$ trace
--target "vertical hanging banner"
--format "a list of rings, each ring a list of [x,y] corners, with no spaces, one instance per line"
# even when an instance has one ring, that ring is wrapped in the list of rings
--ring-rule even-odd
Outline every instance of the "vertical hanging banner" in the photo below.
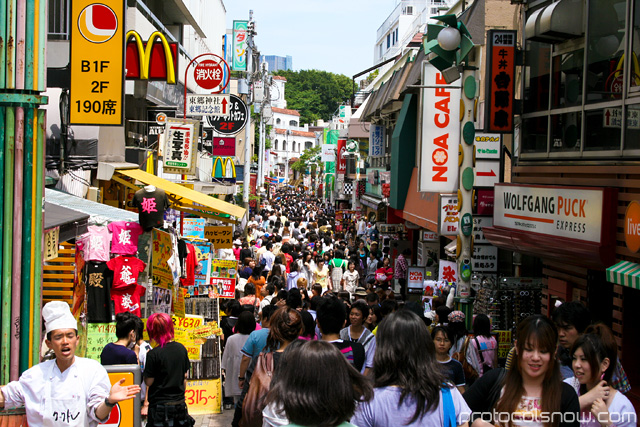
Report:
[[[384,136],[385,127],[378,125],[374,125],[370,125],[369,148],[369,157],[376,157],[384,155]]]
[[[69,108],[71,124],[82,125],[114,125],[119,126],[123,124],[124,83],[125,73],[124,61],[125,29],[124,14],[125,0],[102,0],[98,3],[90,0],[73,0],[70,20],[71,32],[71,47],[70,64],[71,76]]]
[[[234,20],[233,23],[233,36],[232,69],[235,71],[246,71],[247,67],[246,56],[248,21]]]
[[[426,60],[423,64],[423,85],[427,86],[423,91],[423,116],[419,192],[433,192],[448,193],[457,191],[459,174],[458,163],[458,146],[460,142],[460,114],[461,92],[460,86],[447,83],[439,70]]]
[[[346,152],[346,139],[338,139],[337,144],[337,162],[336,173],[344,175],[346,172],[346,158],[343,156]]]
[[[177,174],[194,175],[196,168],[198,138],[200,121],[197,120],[166,118],[165,142],[165,148],[163,152],[164,158],[164,172],[168,173]]]
[[[515,47],[517,31],[511,30],[489,30],[487,38],[487,60],[488,70],[487,74],[485,128],[489,132],[499,132],[504,133],[513,131],[514,97],[515,55],[516,51]]]

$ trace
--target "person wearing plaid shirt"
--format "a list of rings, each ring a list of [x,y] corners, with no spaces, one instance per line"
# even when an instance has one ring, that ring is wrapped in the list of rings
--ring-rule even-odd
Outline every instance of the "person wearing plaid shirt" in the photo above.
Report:
[[[395,265],[395,277],[396,281],[400,288],[400,292],[404,295],[407,280],[408,264],[407,257],[410,257],[412,252],[411,249],[407,248],[397,257]]]

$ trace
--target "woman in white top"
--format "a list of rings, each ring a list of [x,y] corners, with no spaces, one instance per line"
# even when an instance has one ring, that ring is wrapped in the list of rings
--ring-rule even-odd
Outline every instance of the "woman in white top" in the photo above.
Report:
[[[355,268],[355,262],[349,262],[347,271],[344,272],[342,278],[344,281],[344,289],[352,295],[354,294],[359,282],[360,276],[358,272]]]
[[[584,334],[577,339],[572,349],[572,366],[575,376],[564,381],[574,387],[579,396],[581,411],[581,426],[596,427],[619,427],[636,426],[637,418],[633,405],[626,396],[609,385],[616,365],[617,355],[617,344],[610,329],[603,324],[597,324],[589,327]]]
[[[234,334],[229,337],[226,343],[221,363],[221,367],[225,372],[226,379],[225,384],[225,395],[234,398],[236,404],[240,398],[242,391],[239,387],[237,379],[239,375],[242,356],[241,350],[248,338],[250,333],[254,331],[256,327],[256,323],[253,313],[248,311],[244,311],[239,315]]]

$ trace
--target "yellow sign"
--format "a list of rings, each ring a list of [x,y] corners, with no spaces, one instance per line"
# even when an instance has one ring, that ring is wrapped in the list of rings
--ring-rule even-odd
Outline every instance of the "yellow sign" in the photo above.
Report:
[[[188,406],[188,412],[192,415],[198,415],[212,413],[222,413],[221,398],[222,392],[220,379],[212,380],[199,380],[187,381],[187,385],[185,395],[185,401]]]
[[[498,358],[506,358],[512,346],[512,342],[511,338],[512,336],[512,332],[508,330],[498,330],[494,331],[497,335],[496,336],[498,343]]]
[[[58,257],[59,235],[59,227],[55,227],[45,232],[45,236],[44,249],[45,253],[44,255],[45,261],[47,261]]]
[[[235,165],[233,161],[233,157],[224,157],[218,156],[214,158],[212,173],[212,177],[221,179],[224,178],[236,178],[236,174]]]
[[[86,357],[100,362],[100,356],[103,349],[107,344],[116,341],[115,330],[116,327],[115,323],[87,323],[87,345],[85,358]]]
[[[124,14],[125,0],[102,0],[98,3],[90,0],[74,0],[72,4],[71,23],[71,76],[69,109],[70,113],[70,123],[80,125],[123,125],[124,82],[124,43],[125,29]]]
[[[194,337],[194,333],[196,330],[204,325],[204,319],[202,316],[186,315],[184,317],[172,316],[174,327],[174,340],[184,345],[187,349],[190,361],[201,361],[201,345],[200,341],[196,342],[196,338]]]
[[[205,238],[213,243],[214,250],[223,249],[231,249],[233,246],[233,232],[231,226],[205,226]]]
[[[165,289],[171,289],[170,287],[174,283],[172,270],[169,266],[168,261],[171,257],[173,252],[172,245],[171,236],[169,233],[156,229],[152,229],[152,259],[151,263],[152,273],[152,280],[153,286],[159,287]]]
[[[116,406],[111,410],[109,418],[102,425],[122,427],[134,427],[134,399],[130,399],[124,401],[118,402]],[[134,385],[134,374],[131,372],[112,372],[107,374],[112,385],[124,378],[125,381],[122,386]]]
[[[185,317],[185,295],[186,289],[179,286],[174,287],[174,291],[172,295],[172,298],[174,314],[179,317]]]

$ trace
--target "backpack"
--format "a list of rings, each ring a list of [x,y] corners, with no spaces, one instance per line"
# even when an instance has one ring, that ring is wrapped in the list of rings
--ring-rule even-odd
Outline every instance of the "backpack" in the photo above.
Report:
[[[268,353],[261,352],[258,357],[255,369],[251,376],[249,388],[242,405],[242,416],[240,423],[240,427],[261,427],[263,424],[263,418],[262,411],[265,407],[264,400],[269,390],[274,368],[273,352],[266,352]]]
[[[452,356],[452,358],[458,361],[462,364],[466,382],[470,386],[479,376],[478,372],[476,371],[470,363],[468,363],[466,355],[468,350],[470,339],[471,338],[467,337],[460,352],[455,352]]]

